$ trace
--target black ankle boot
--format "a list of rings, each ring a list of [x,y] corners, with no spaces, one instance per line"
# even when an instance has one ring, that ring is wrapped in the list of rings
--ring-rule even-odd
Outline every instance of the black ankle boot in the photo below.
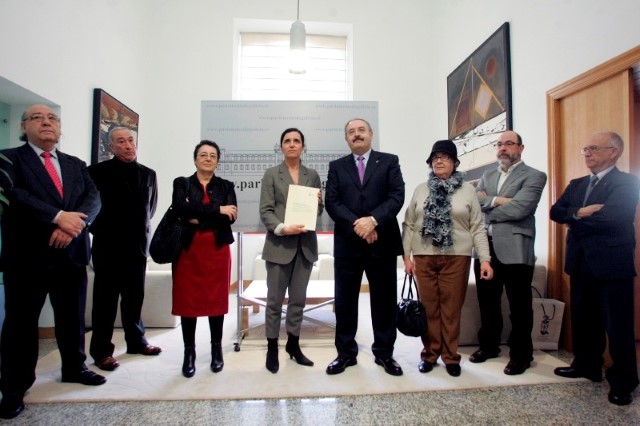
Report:
[[[195,346],[186,346],[184,350],[184,359],[182,369],[182,373],[185,377],[189,378],[195,375],[195,361],[196,357]]]
[[[266,359],[266,367],[269,371],[273,373],[277,373],[279,369],[278,350],[278,338],[268,338],[268,349]]]
[[[224,364],[222,352],[221,343],[219,342],[217,343],[212,343],[212,352],[211,369],[215,374],[223,370]]]
[[[299,336],[296,336],[288,332],[288,339],[285,347],[286,351],[290,356],[290,359],[295,357],[296,363],[307,366],[313,366],[314,362],[305,357],[300,348],[299,343]]]

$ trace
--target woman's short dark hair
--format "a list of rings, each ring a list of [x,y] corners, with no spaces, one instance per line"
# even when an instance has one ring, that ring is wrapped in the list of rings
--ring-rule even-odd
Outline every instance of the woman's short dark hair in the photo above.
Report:
[[[289,128],[285,130],[284,130],[280,138],[280,145],[282,146],[284,139],[284,138],[286,134],[291,132],[295,132],[299,133],[302,144],[304,147],[305,141],[304,135],[299,129],[295,128]]]
[[[220,149],[216,142],[215,142],[208,140],[202,140],[201,142],[196,145],[193,156],[194,157],[194,161],[196,160],[199,149],[203,146],[209,146],[215,149],[217,153],[218,159],[219,162],[221,154]]]

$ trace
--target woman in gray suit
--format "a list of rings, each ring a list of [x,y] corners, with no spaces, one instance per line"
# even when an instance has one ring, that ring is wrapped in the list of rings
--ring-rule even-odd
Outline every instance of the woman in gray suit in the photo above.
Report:
[[[288,304],[286,314],[286,326],[288,337],[286,348],[287,353],[301,365],[312,366],[313,362],[304,356],[299,345],[299,338],[306,298],[306,291],[313,264],[318,258],[317,238],[315,232],[306,229],[302,224],[284,224],[285,210],[290,184],[318,188],[318,216],[323,212],[320,177],[317,172],[302,165],[301,158],[304,148],[304,136],[301,131],[295,128],[288,128],[281,134],[280,146],[284,159],[282,163],[265,171],[261,186],[260,209],[261,220],[268,230],[262,255],[266,263],[267,275],[267,303],[265,317],[265,328],[268,345],[266,368],[274,374],[279,370],[278,349],[278,339],[280,328],[283,300],[288,289]]]

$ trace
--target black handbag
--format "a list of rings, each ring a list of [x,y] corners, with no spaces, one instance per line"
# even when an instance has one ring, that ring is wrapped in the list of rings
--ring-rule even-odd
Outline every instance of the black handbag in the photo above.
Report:
[[[149,252],[154,262],[161,264],[172,263],[178,260],[182,249],[182,235],[184,228],[183,222],[171,205],[164,215],[154,233],[149,248]]]
[[[412,274],[405,274],[401,295],[401,300],[397,305],[396,323],[397,329],[402,333],[408,336],[418,337],[424,334],[427,326],[425,309],[420,301],[416,286],[416,299],[413,299],[413,288],[415,285]],[[405,298],[405,289],[407,282],[407,278],[409,281],[407,296]]]

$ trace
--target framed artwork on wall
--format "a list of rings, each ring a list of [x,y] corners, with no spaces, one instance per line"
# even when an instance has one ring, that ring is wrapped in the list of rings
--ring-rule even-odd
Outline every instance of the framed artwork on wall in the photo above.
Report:
[[[495,166],[495,151],[493,147],[501,132],[512,129],[511,84],[509,23],[505,22],[447,77],[448,119],[449,138],[456,143],[461,164],[458,170],[465,171],[467,180],[473,181],[480,178],[484,170]]]
[[[92,145],[92,156],[91,160],[92,164],[111,159],[113,156],[109,148],[108,134],[111,129],[115,127],[125,127],[130,128],[137,142],[139,119],[139,115],[115,98],[102,89],[94,89],[93,112]]]

